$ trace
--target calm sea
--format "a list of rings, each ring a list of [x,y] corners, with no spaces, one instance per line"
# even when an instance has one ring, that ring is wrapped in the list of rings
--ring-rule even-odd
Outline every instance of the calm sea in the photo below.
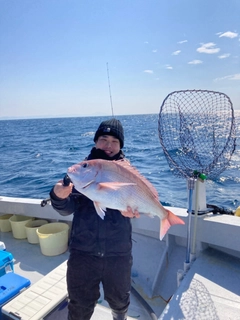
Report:
[[[65,175],[67,169],[70,165],[79,162],[87,156],[93,145],[94,133],[101,121],[108,119],[110,117],[76,117],[72,118],[31,119],[23,120],[0,120],[0,171],[1,175],[0,182],[0,196],[43,199],[47,197],[52,186]],[[159,141],[158,132],[158,114],[151,115],[129,115],[116,117],[122,122],[125,132],[125,141],[124,152],[133,165],[146,177],[151,181],[158,191],[162,204],[178,207],[187,207],[187,186],[186,179],[174,176],[171,172]],[[238,144],[240,140],[240,116],[239,112],[235,114],[237,131],[237,148],[231,159],[230,166],[219,176],[214,180],[207,180],[206,185],[207,203],[234,210],[240,205],[240,148]]]

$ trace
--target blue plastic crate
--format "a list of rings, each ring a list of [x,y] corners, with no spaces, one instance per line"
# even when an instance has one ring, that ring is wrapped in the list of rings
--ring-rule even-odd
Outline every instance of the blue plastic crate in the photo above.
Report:
[[[6,251],[0,251],[0,277],[7,273],[8,271],[12,271],[14,270],[13,263],[13,256],[10,252]]]
[[[25,289],[30,286],[31,283],[30,280],[12,272],[10,272],[0,277],[0,320],[1,320],[3,316],[1,310],[4,304],[5,304],[17,295],[24,289]]]

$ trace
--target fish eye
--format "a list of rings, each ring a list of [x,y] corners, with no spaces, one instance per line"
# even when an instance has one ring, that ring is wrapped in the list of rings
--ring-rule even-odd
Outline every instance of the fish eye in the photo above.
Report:
[[[89,164],[85,163],[81,166],[84,168],[88,167],[88,165]]]

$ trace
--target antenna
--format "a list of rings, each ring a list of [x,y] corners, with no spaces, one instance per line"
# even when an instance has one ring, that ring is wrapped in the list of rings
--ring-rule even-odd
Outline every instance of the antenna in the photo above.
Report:
[[[108,81],[109,89],[110,101],[111,105],[112,115],[114,118],[113,106],[112,101],[111,90],[110,81],[109,74],[108,63],[106,63],[107,69]]]

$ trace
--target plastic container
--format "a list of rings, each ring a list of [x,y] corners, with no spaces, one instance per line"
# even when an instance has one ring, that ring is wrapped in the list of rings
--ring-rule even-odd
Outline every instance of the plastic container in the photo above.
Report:
[[[13,256],[10,252],[4,251],[0,251],[0,277],[7,273],[8,272],[12,272],[14,270],[13,261]],[[1,289],[1,285],[0,283],[0,287]]]
[[[1,241],[0,242],[0,251],[5,251],[6,249],[5,243]]]
[[[54,320],[58,319],[60,320],[67,319],[68,317],[68,298],[66,298],[47,315],[42,319],[47,320]]]
[[[240,217],[240,206],[236,209],[235,213],[235,217],[236,216]]]
[[[33,220],[33,218],[27,216],[19,215],[14,215],[8,220],[10,221],[13,235],[14,238],[19,239],[26,239],[27,237],[25,226],[28,222]]]
[[[29,243],[34,244],[38,244],[39,242],[39,238],[36,232],[39,227],[48,223],[48,221],[47,220],[35,219],[37,220],[33,220],[26,223],[25,227],[27,238]]]
[[[1,311],[2,307],[17,295],[23,290],[30,286],[31,283],[30,280],[12,272],[6,274],[1,277],[0,298],[0,319],[6,319],[5,315],[4,317]]]
[[[12,231],[11,224],[9,220],[13,215],[11,214],[4,214],[6,215],[1,215],[0,218],[0,231],[3,232],[8,232]]]
[[[49,223],[38,228],[36,232],[37,232],[39,238],[40,248],[43,255],[50,256],[55,256],[63,253],[67,250],[68,246],[69,229],[69,225],[68,224],[59,222],[60,223]]]

